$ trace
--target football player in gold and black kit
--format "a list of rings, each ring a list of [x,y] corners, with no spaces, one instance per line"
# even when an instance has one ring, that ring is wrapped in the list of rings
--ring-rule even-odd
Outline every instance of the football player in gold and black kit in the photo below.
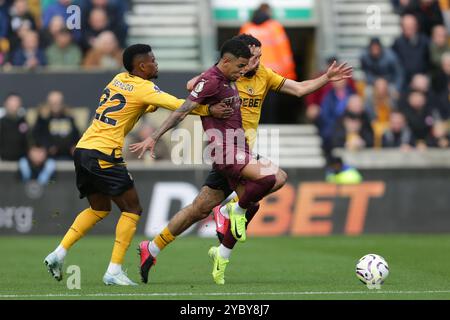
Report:
[[[160,234],[151,241],[143,241],[140,245],[140,267],[141,276],[144,282],[148,282],[148,274],[158,253],[162,250],[180,234],[196,222],[205,218],[213,211],[217,227],[217,233],[221,244],[217,247],[212,247],[208,252],[214,263],[212,275],[214,281],[218,284],[224,284],[224,272],[233,248],[237,241],[231,233],[227,210],[228,206],[219,207],[219,204],[231,195],[233,191],[228,184],[227,179],[214,168],[209,174],[198,196],[194,199],[193,203],[184,208],[174,216]],[[251,35],[243,34],[233,38],[242,41],[248,45],[253,55],[248,64],[245,74],[235,82],[242,102],[241,106],[242,124],[250,148],[254,146],[263,103],[268,91],[273,91],[300,97],[313,92],[331,81],[337,81],[351,77],[352,68],[344,63],[338,66],[335,61],[325,74],[315,79],[299,82],[284,78],[272,70],[260,64],[261,50],[261,42]],[[248,224],[259,208],[258,203],[245,213]],[[200,76],[188,81],[187,87],[190,92]],[[279,170],[286,180],[287,175],[283,170]],[[278,178],[283,181],[283,176]]]
[[[150,46],[139,44],[128,47],[124,52],[123,57],[124,68],[128,71],[116,75],[103,91],[92,123],[77,144],[74,154],[77,187],[80,192],[80,198],[87,197],[90,206],[79,214],[55,251],[49,254],[44,261],[53,277],[59,281],[62,279],[62,265],[67,251],[99,221],[106,217],[111,210],[111,199],[120,209],[122,214],[117,224],[115,241],[112,253],[111,261],[103,278],[103,282],[108,285],[136,285],[127,276],[121,267],[127,250],[135,233],[142,210],[133,180],[122,157],[122,149],[125,137],[144,114],[148,112],[153,112],[161,107],[171,110],[175,110],[181,106],[184,101],[162,91],[150,80],[157,77],[158,66]],[[212,115],[218,117],[226,117],[231,114],[229,108],[220,104],[210,108],[214,110]],[[205,116],[210,114],[209,106],[200,106],[191,113]]]

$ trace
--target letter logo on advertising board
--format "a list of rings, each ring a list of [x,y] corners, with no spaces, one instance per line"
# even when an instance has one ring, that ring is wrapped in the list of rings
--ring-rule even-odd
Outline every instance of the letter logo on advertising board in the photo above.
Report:
[[[330,235],[333,231],[334,223],[333,218],[335,205],[334,201],[338,198],[349,198],[349,203],[346,214],[344,233],[348,235],[355,235],[363,233],[366,217],[369,207],[371,198],[381,198],[385,192],[385,182],[375,182],[366,182],[355,185],[340,185],[318,182],[303,183],[299,185],[296,196],[294,186],[288,184],[277,192],[262,200],[260,209],[249,226],[248,233],[252,235],[265,236],[273,236],[289,234],[294,235]]]
[[[194,199],[198,193],[198,189],[192,184],[183,182],[157,182],[154,186],[150,202],[147,222],[145,228],[145,236],[152,237],[159,234],[168,223],[171,217],[169,216],[172,202],[177,201],[181,204],[180,209],[190,204]],[[183,234],[188,234],[192,232],[195,226],[190,226]]]

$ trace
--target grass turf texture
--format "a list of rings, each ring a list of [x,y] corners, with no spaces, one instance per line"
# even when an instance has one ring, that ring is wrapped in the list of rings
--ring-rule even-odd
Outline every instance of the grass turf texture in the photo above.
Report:
[[[140,282],[136,249],[141,237],[135,238],[126,258],[124,266],[132,280],[141,283],[135,287],[104,286],[102,278],[108,264],[113,244],[113,236],[88,236],[75,245],[66,257],[64,271],[72,264],[81,268],[81,290],[69,290],[66,285],[69,274],[60,282],[56,282],[47,271],[43,263],[45,256],[58,245],[60,237],[0,237],[0,299],[184,299],[237,299],[241,300],[258,299],[279,299],[286,300],[321,299],[450,299],[450,281],[448,275],[450,268],[450,235],[366,235],[355,237],[340,236],[301,238],[286,237],[272,238],[249,238],[245,244],[237,244],[227,268],[225,286],[218,286],[213,282],[211,274],[212,263],[207,255],[209,247],[216,244],[216,240],[193,237],[181,237],[159,254],[157,266],[152,269],[147,286]],[[391,273],[381,290],[369,290],[355,277],[355,266],[358,259],[369,252],[382,255],[388,262]]]

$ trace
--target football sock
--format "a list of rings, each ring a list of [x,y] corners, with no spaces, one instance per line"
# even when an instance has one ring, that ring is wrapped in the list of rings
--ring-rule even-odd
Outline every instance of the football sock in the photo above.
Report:
[[[239,204],[240,203],[235,203],[234,206],[235,213],[239,214],[240,215],[244,215],[246,211],[246,209],[241,207]]]
[[[110,262],[109,266],[108,267],[107,272],[113,275],[115,275],[121,272],[122,270],[121,265]]]
[[[220,209],[220,213],[225,217],[228,219],[229,219],[229,216],[228,211],[226,206],[222,206]]]
[[[155,241],[150,241],[148,245],[148,250],[149,250],[151,255],[154,257],[156,257],[159,253],[161,251],[159,247],[153,242]]]
[[[247,209],[246,216],[247,221],[246,223],[246,227],[247,229],[248,225],[255,215],[259,209],[260,208],[260,204],[258,202],[256,205],[252,205],[251,207]]]
[[[127,250],[132,240],[137,228],[137,224],[139,220],[140,216],[133,213],[123,212],[117,224],[116,231],[116,236],[112,254],[111,262],[117,264],[122,265]]]
[[[106,217],[109,213],[109,211],[96,211],[91,208],[87,208],[78,215],[70,228],[67,232],[60,244],[64,249],[68,250],[80,239],[99,221]]]
[[[172,235],[172,234],[166,226],[163,231],[157,236],[153,239],[152,243],[153,243],[160,249],[158,250],[162,250],[176,238],[176,237]]]
[[[233,249],[237,241],[234,237],[231,232],[230,226],[229,226],[223,237],[221,244],[222,245],[229,249]],[[246,216],[247,220],[246,227],[247,227],[252,218],[253,218],[259,209],[260,206],[258,202],[258,204],[253,204],[247,209]]]
[[[219,255],[223,258],[228,260],[229,259],[231,255],[232,249],[230,249],[226,247],[222,244],[221,244],[218,249]]]
[[[234,190],[226,199],[221,202],[221,205],[225,205],[229,202],[234,200],[236,202],[238,201],[237,194]]]
[[[59,245],[55,250],[54,252],[56,255],[59,261],[60,259],[60,261],[64,260],[65,257],[67,253],[67,250],[61,245]]]
[[[245,190],[243,194],[240,198],[238,203],[241,208],[248,208],[252,203],[256,203],[260,201],[263,197],[267,195],[276,183],[276,179],[275,175],[269,175],[257,180],[247,180],[245,186]]]

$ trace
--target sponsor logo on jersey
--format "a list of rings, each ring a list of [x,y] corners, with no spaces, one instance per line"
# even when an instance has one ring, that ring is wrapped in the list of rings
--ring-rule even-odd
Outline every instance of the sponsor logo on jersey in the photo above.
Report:
[[[206,82],[206,80],[204,80],[200,81],[196,86],[195,85],[194,92],[199,93],[202,91]]]

